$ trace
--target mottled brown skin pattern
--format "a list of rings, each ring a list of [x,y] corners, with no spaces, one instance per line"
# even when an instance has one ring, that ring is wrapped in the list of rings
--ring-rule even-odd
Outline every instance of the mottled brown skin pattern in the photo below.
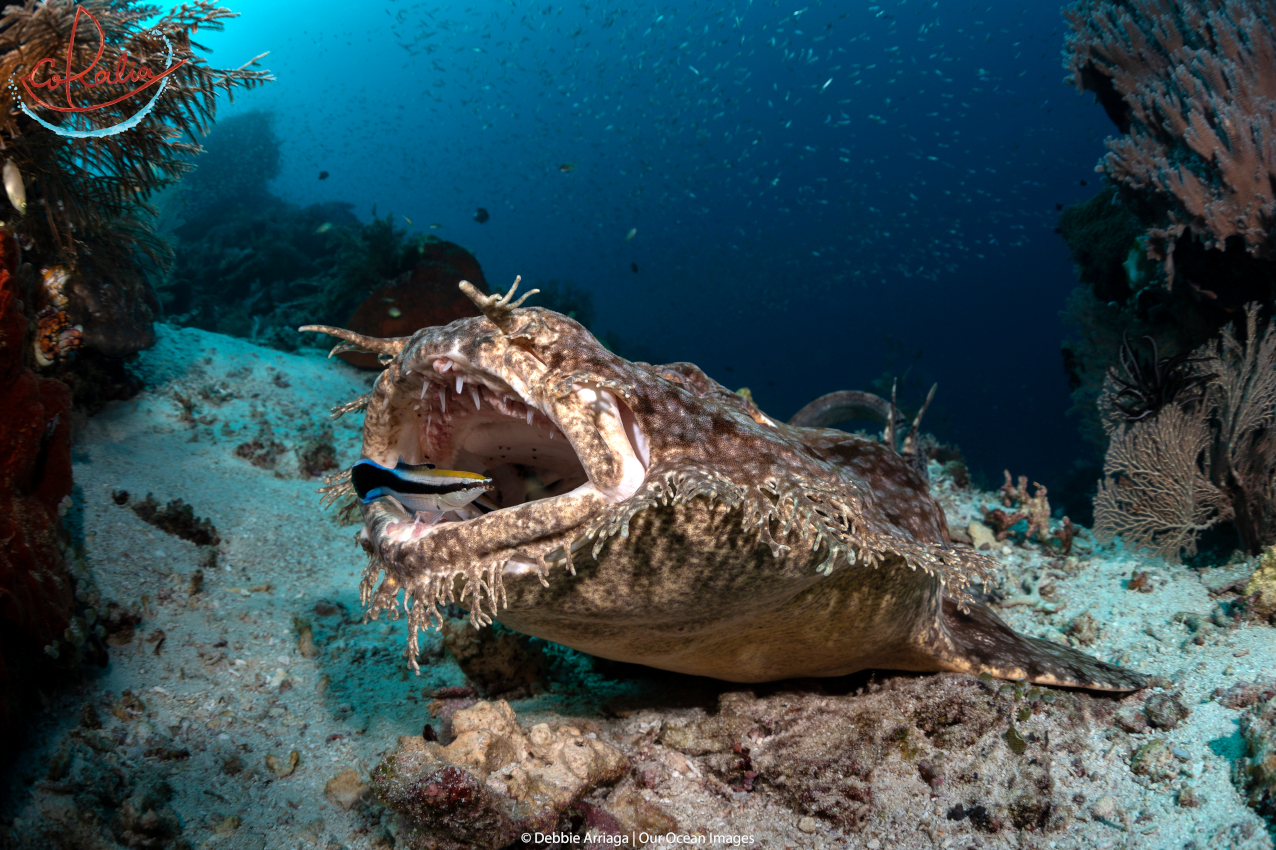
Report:
[[[558,438],[543,445],[544,452],[574,450],[592,487],[504,508],[472,520],[440,524],[418,539],[398,540],[390,530],[407,518],[382,499],[362,506],[370,564],[362,588],[372,614],[397,608],[400,590],[413,632],[437,622],[436,604],[456,599],[469,607],[477,626],[494,618],[520,631],[607,658],[739,682],[757,682],[802,676],[837,676],[868,668],[984,672],[1005,678],[1118,691],[1142,687],[1144,678],[1065,647],[1017,635],[986,608],[964,597],[964,585],[992,564],[986,555],[950,544],[943,513],[916,472],[885,445],[832,429],[791,427],[774,421],[688,363],[659,366],[629,362],[607,351],[579,324],[550,310],[526,308],[467,319],[386,343],[395,354],[367,401],[363,454],[383,464],[430,461],[448,469],[458,449],[448,440],[428,445],[416,436],[423,379],[437,380],[430,363],[445,355],[455,364],[440,385],[462,371],[466,381],[532,406],[556,425]],[[625,464],[615,438],[617,426],[572,387],[610,390],[649,441],[649,462],[632,492],[625,491]]]

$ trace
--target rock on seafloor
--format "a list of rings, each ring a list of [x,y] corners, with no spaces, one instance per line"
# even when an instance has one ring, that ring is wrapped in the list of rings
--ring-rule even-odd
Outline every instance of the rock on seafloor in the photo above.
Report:
[[[596,786],[617,781],[628,772],[629,762],[617,749],[567,725],[536,724],[527,730],[520,726],[508,702],[482,702],[454,714],[451,724],[457,739],[446,747],[411,736],[400,737],[399,749],[373,770],[372,785],[382,802],[405,817],[409,846],[459,850],[466,848],[498,850],[527,832],[552,832],[566,808]]]

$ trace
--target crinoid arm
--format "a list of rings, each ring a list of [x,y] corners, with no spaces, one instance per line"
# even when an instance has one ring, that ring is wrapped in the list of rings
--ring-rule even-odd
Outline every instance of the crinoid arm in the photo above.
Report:
[[[521,276],[516,276],[515,280],[507,293],[503,296],[482,294],[472,283],[463,280],[458,284],[461,291],[474,302],[481,312],[505,334],[510,330],[513,310],[521,306],[526,299],[540,291],[536,289],[530,290],[515,302],[511,302],[521,280]]]

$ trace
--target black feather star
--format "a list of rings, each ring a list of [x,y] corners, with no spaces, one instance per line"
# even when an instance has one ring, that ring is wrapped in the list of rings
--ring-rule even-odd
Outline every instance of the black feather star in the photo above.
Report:
[[[1156,341],[1148,336],[1144,336],[1151,350],[1151,363],[1145,363],[1134,350],[1127,335],[1123,334],[1123,341],[1120,353],[1120,363],[1124,376],[1115,368],[1109,369],[1109,374],[1115,384],[1120,388],[1113,398],[1113,406],[1127,422],[1138,422],[1153,416],[1170,404],[1185,404],[1200,400],[1208,383],[1218,376],[1214,374],[1191,374],[1187,364],[1201,362],[1202,358],[1192,358],[1188,352],[1165,358],[1160,357]]]

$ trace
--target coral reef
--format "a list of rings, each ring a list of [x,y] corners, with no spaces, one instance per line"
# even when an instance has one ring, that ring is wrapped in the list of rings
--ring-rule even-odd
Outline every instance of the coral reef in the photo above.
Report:
[[[332,402],[369,385],[373,376],[307,351],[286,353],[201,331],[157,325],[157,346],[140,354],[135,368],[150,389],[139,404],[114,404],[87,422],[75,452],[85,550],[103,587],[124,588],[120,603],[95,605],[114,645],[111,664],[72,693],[56,694],[27,736],[33,743],[0,786],[0,846],[24,850],[98,846],[118,850],[116,814],[148,775],[168,781],[173,797],[137,798],[136,809],[183,828],[168,847],[387,849],[410,844],[399,817],[363,789],[402,733],[446,748],[456,737],[450,721],[482,697],[435,633],[425,636],[420,679],[407,673],[395,623],[366,622],[351,577],[350,528],[313,508],[314,481],[234,460],[232,450],[259,429],[259,410],[289,453],[314,432]],[[986,600],[1020,632],[1055,641],[1088,642],[1090,653],[1157,675],[1163,686],[1120,697],[956,676],[877,673],[746,687],[592,660],[546,644],[551,670],[543,689],[512,703],[522,727],[567,725],[620,752],[633,766],[612,785],[596,786],[562,811],[554,828],[592,847],[619,833],[675,834],[718,847],[709,837],[752,835],[754,848],[1014,848],[1174,847],[1259,848],[1270,846],[1263,823],[1232,779],[1232,766],[1247,750],[1236,724],[1243,710],[1268,697],[1276,629],[1249,617],[1242,595],[1254,568],[1247,558],[1198,568],[1160,564],[1127,548],[1087,547],[1084,532],[1069,558],[1033,545],[993,544],[1000,565]],[[111,499],[120,490],[184,496],[215,521],[222,542],[212,551],[160,532]],[[966,527],[1002,494],[959,488],[937,461],[930,468],[931,489],[951,528]],[[1130,769],[1133,755],[1156,739],[1167,743],[1178,775],[1155,781]],[[347,416],[331,426],[340,464],[359,457],[360,435]],[[76,755],[62,779],[49,779],[60,752],[93,733],[92,763]],[[102,728],[67,728],[87,701]],[[95,822],[100,844],[70,839]],[[556,658],[574,663],[570,676],[554,677]],[[186,420],[177,393],[201,405]],[[1132,572],[1145,572],[1142,591],[1127,588]],[[201,469],[198,493],[190,489],[190,469]],[[841,800],[839,790],[871,800]]]
[[[462,247],[428,236],[409,236],[389,215],[361,224],[348,203],[332,202],[301,208],[273,196],[267,185],[279,168],[280,144],[270,112],[247,112],[218,123],[202,140],[203,153],[192,161],[196,169],[165,197],[163,223],[175,239],[175,259],[170,273],[158,285],[159,297],[171,323],[231,334],[288,351],[309,342],[298,337],[294,328],[304,320],[347,321],[371,334],[407,335],[422,327],[476,314],[473,306],[455,287],[463,278],[485,288],[482,272],[475,258]],[[350,353],[344,358],[365,367],[378,368],[375,356]]]
[[[1071,296],[1065,315],[1078,331],[1064,347],[1065,362],[1087,438],[1100,447],[1105,441],[1093,408],[1109,368],[1116,363],[1121,334],[1154,337],[1168,358],[1196,349],[1217,334],[1247,302],[1271,303],[1276,291],[1276,188],[1275,112],[1276,76],[1271,70],[1276,52],[1276,16],[1263,0],[1133,0],[1077,0],[1065,10],[1071,26],[1064,63],[1076,88],[1093,92],[1122,135],[1107,140],[1109,152],[1098,166],[1108,183],[1093,200],[1065,209],[1058,228],[1067,242],[1083,286]]]
[[[445,747],[419,737],[401,736],[398,750],[374,769],[371,782],[374,793],[389,807],[404,817],[407,846],[453,850],[506,847],[525,832],[550,832],[568,807],[594,787],[619,780],[628,770],[628,761],[617,749],[565,723],[554,727],[543,723],[524,730],[506,701],[491,702],[480,702],[455,714],[451,722],[457,739]]]

